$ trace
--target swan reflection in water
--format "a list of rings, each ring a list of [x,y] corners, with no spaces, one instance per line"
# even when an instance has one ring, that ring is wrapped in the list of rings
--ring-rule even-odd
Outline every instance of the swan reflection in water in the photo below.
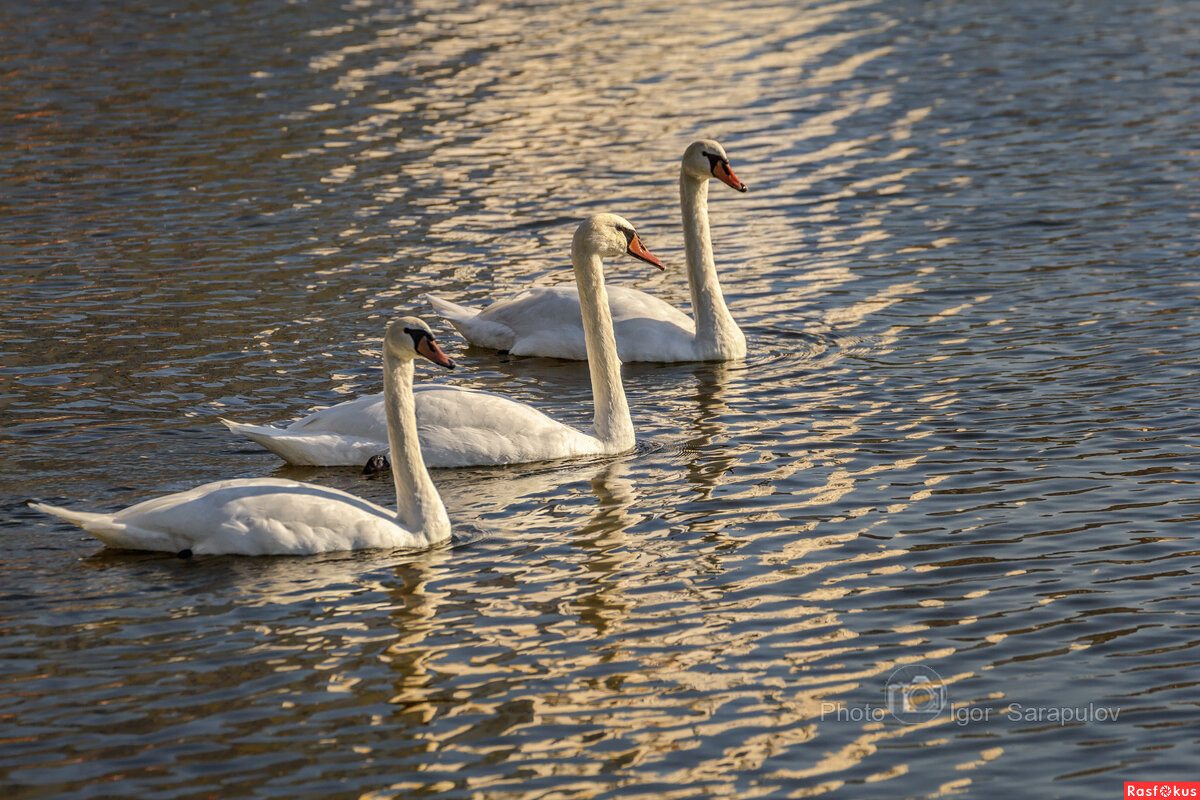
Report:
[[[700,367],[693,370],[696,380],[694,395],[696,410],[691,424],[693,435],[684,444],[685,451],[691,455],[687,465],[687,478],[702,499],[710,499],[714,490],[738,460],[736,453],[725,445],[730,437],[724,419],[732,411],[726,401],[727,387],[736,374],[727,364],[719,363]]]

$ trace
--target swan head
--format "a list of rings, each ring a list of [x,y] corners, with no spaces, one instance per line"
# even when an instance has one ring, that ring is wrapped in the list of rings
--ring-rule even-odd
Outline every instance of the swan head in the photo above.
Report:
[[[574,236],[573,245],[573,252],[590,252],[603,257],[613,257],[621,255],[628,255],[653,265],[662,270],[664,266],[660,259],[646,248],[631,223],[616,214],[597,214],[585,220],[578,228]]]
[[[740,192],[747,192],[749,187],[738,179],[731,169],[727,155],[723,147],[716,140],[702,139],[694,142],[686,149],[682,161],[682,170],[696,179],[704,181],[714,177]]]
[[[385,335],[384,346],[386,351],[394,357],[411,361],[419,356],[448,369],[455,368],[455,362],[446,355],[435,342],[432,331],[425,322],[416,317],[401,317],[388,325]]]

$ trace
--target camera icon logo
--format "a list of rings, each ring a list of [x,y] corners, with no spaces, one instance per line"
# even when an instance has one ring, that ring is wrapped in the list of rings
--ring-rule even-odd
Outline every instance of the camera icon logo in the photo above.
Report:
[[[941,677],[932,669],[924,665],[906,665],[895,670],[888,679],[885,685],[885,703],[893,718],[902,723],[912,724],[936,718],[946,706],[946,691]]]

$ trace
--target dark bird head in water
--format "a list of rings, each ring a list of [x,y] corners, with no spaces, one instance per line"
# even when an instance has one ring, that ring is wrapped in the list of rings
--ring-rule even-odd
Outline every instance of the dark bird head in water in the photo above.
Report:
[[[369,458],[363,467],[362,474],[366,476],[371,476],[383,472],[390,472],[391,467],[388,459],[385,455],[379,454]]]

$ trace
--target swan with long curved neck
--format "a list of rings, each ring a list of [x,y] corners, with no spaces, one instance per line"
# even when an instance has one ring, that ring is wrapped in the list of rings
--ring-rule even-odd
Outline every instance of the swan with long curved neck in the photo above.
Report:
[[[661,262],[645,248],[631,224],[617,215],[599,214],[581,223],[574,236],[571,253],[580,304],[594,400],[593,430],[580,431],[560,423],[528,405],[488,392],[434,385],[418,387],[415,392],[417,426],[426,465],[433,467],[488,466],[623,452],[634,446],[633,426],[623,386],[608,297],[603,275],[603,258],[627,254],[662,268]],[[221,421],[234,431],[243,434],[293,464],[323,466],[360,465],[383,450],[382,398],[371,394],[314,413],[284,428]]]
[[[673,306],[647,293],[623,287],[610,287],[609,295],[620,360],[624,361],[675,362],[737,359],[746,356],[746,339],[727,308],[721,289],[713,255],[707,208],[708,181],[714,177],[738,191],[746,192],[748,187],[734,175],[723,147],[714,140],[704,139],[692,143],[683,154],[680,175],[680,194],[688,274],[694,320]],[[574,285],[529,289],[506,301],[498,301],[481,310],[462,306],[428,294],[432,306],[474,345],[507,351],[514,355],[553,357],[579,360],[589,357],[585,345],[579,296]]]
[[[452,530],[445,509],[423,461],[418,441],[412,386],[415,357],[421,356],[450,369],[455,363],[440,350],[426,324],[414,317],[405,317],[388,325],[384,342],[385,412],[397,509],[391,510],[336,489],[279,478],[236,479],[213,482],[186,491],[145,501],[113,514],[81,512],[33,502],[29,506],[78,525],[110,547],[191,554],[294,555],[359,549],[423,547],[448,538]]]

